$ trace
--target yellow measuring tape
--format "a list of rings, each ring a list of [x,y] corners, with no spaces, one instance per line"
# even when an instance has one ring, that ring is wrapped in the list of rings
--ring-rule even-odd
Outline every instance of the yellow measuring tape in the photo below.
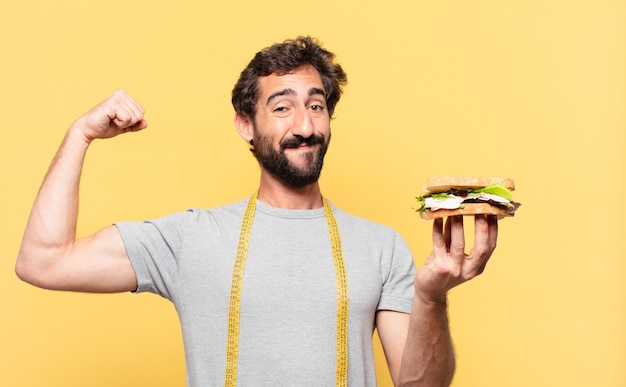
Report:
[[[228,328],[225,381],[225,387],[235,387],[237,383],[237,374],[239,339],[240,300],[244,269],[247,256],[248,248],[258,193],[255,192],[248,202],[242,222],[237,253],[232,276],[228,318]],[[326,199],[323,199],[324,207],[331,243],[336,276],[337,294],[337,325],[336,348],[337,352],[336,375],[336,386],[347,387],[348,349],[348,292],[346,272],[343,257],[340,236],[336,220],[331,208]]]

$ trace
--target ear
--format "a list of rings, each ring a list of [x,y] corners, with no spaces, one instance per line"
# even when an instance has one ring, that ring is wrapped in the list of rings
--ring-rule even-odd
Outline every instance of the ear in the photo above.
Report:
[[[253,140],[254,133],[252,120],[247,117],[237,113],[235,115],[235,124],[240,135],[248,144]]]

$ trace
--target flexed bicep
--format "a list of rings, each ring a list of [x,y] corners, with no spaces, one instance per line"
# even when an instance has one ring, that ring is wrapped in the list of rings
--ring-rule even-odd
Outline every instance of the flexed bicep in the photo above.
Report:
[[[85,155],[92,140],[96,138],[109,138],[125,132],[141,130],[146,127],[143,108],[124,91],[117,91],[77,120],[69,129],[46,175],[33,205],[16,262],[16,273],[22,279],[37,286],[52,289],[105,292],[131,290],[136,286],[136,280],[120,236],[115,226],[108,227],[88,238],[76,239],[79,187]]]

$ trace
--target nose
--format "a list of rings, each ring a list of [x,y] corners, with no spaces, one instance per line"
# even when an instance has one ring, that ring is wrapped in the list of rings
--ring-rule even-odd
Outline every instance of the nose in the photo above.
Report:
[[[307,138],[311,136],[314,132],[314,123],[312,118],[309,109],[303,108],[298,110],[296,119],[292,128],[292,134],[302,136],[303,138]]]

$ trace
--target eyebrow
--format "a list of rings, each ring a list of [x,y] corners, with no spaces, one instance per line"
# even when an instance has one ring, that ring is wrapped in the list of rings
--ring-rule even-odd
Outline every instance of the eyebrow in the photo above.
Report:
[[[309,88],[308,95],[310,96],[317,95],[321,95],[325,97],[326,95],[325,91],[321,88],[314,87],[310,89]]]
[[[296,95],[296,93],[293,89],[289,88],[285,88],[285,89],[280,90],[273,93],[269,96],[266,102],[266,106],[270,104],[272,100],[280,96],[291,95]],[[313,87],[308,90],[308,95],[310,96],[317,95],[321,95],[325,97],[325,92],[322,88],[314,87]]]

